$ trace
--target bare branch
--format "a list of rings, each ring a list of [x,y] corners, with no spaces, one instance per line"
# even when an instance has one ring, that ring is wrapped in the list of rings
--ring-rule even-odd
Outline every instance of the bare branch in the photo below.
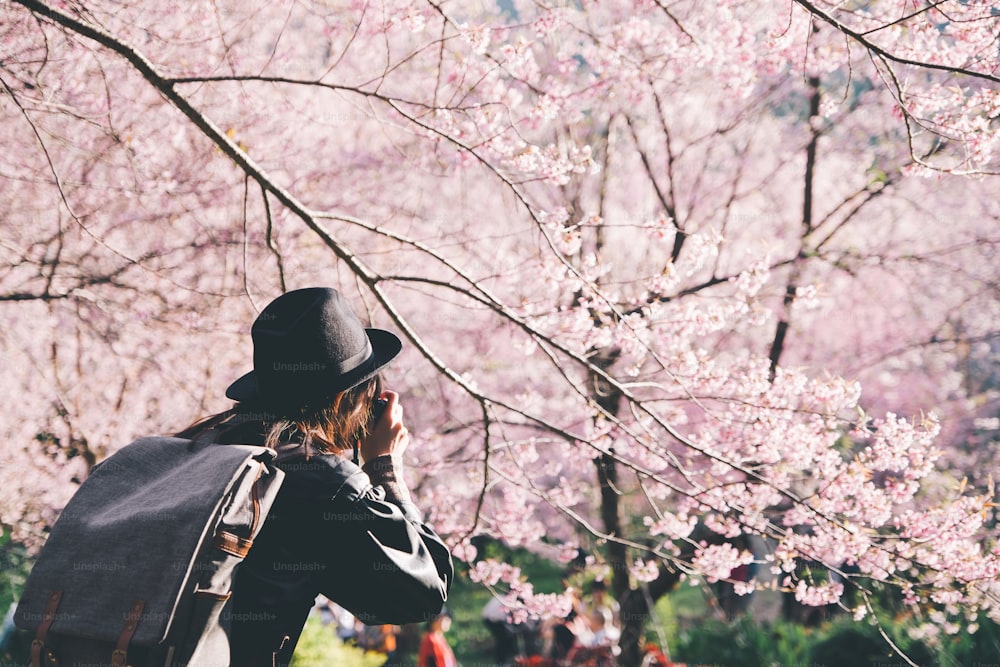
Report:
[[[808,0],[792,0],[810,13],[857,42],[874,54],[886,60],[906,65],[910,65],[931,70],[941,71],[1000,84],[1000,76],[985,72],[981,72],[965,68],[924,61],[898,56],[871,41],[867,36],[871,31],[863,33],[855,31],[822,10]]]

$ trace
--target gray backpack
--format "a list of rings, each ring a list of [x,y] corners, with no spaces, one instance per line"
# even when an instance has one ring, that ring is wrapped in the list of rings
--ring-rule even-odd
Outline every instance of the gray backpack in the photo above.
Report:
[[[164,666],[229,667],[228,628],[232,617],[227,607],[237,566],[245,558],[278,492],[285,473],[273,466],[274,452],[262,446],[224,445],[167,437],[149,437],[126,446],[96,466],[61,513],[30,574],[16,612],[15,623],[33,634],[32,667],[67,667],[75,665],[127,667]]]

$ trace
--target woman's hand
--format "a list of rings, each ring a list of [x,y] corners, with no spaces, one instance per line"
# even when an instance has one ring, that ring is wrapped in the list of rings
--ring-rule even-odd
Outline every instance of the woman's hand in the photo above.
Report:
[[[366,462],[371,461],[380,456],[391,455],[398,466],[402,461],[402,455],[409,443],[409,434],[402,421],[403,410],[398,401],[398,394],[391,391],[383,391],[381,397],[388,401],[382,415],[374,425],[370,433],[360,444],[360,451],[362,459]]]

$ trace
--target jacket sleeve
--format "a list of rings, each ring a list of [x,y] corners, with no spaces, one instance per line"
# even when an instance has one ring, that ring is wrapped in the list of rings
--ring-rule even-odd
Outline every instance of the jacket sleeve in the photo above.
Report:
[[[391,484],[375,486],[368,475],[348,462],[343,467],[346,476],[334,495],[326,500],[316,546],[324,552],[324,560],[332,565],[319,573],[321,592],[347,609],[366,624],[384,623],[399,624],[427,621],[438,615],[445,601],[453,579],[453,563],[448,549],[432,529],[423,523],[416,507]]]

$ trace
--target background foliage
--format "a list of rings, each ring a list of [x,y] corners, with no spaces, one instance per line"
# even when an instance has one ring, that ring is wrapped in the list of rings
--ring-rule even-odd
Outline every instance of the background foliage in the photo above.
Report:
[[[251,363],[246,329],[261,305],[283,290],[314,284],[338,286],[371,323],[400,331],[408,346],[388,379],[406,398],[411,480],[417,499],[476,581],[529,614],[564,615],[570,597],[529,579],[527,569],[477,552],[484,535],[566,565],[585,554],[587,577],[606,576],[627,614],[622,661],[634,666],[651,606],[682,582],[724,580],[753,560],[759,574],[739,591],[783,592],[807,607],[841,603],[860,624],[887,612],[879,603],[885,585],[897,592],[924,634],[962,635],[980,612],[997,620],[1000,561],[995,535],[1000,300],[998,296],[1000,84],[996,39],[1000,18],[991,2],[634,1],[586,2],[383,0],[177,3],[13,0],[0,5],[0,115],[5,149],[0,168],[0,381],[15,408],[0,414],[0,529],[32,554],[90,466],[137,435],[174,430],[227,405],[221,391]]]

